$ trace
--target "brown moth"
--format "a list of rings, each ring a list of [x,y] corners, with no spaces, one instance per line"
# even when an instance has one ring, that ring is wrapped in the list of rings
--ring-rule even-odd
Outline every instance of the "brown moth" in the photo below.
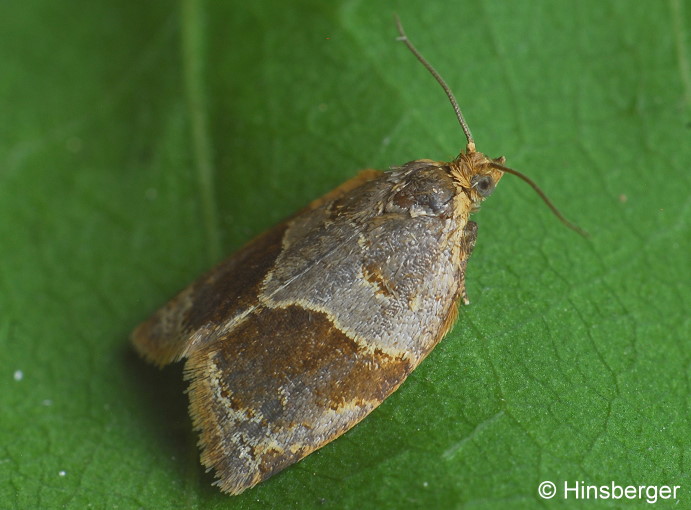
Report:
[[[180,293],[133,332],[133,342],[138,352],[159,367],[184,358],[192,421],[200,436],[201,462],[209,470],[213,470],[221,491],[237,495],[313,452],[352,428],[396,390],[454,324],[459,299],[468,304],[465,291],[465,269],[477,237],[477,224],[468,218],[491,193],[505,172],[519,175],[536,189],[555,213],[565,221],[532,181],[503,165],[504,157],[492,159],[476,151],[474,142],[457,104],[446,84],[408,41],[399,23],[400,38],[441,84],[452,103],[467,139],[467,149],[451,162],[420,159],[383,173],[368,169],[259,236]]]

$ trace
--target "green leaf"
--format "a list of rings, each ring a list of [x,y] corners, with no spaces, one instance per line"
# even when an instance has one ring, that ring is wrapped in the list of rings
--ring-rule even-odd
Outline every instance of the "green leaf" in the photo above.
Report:
[[[691,86],[689,3],[622,0],[545,1],[343,2],[101,2],[58,3],[40,0],[5,3],[0,21],[0,451],[1,508],[536,508],[548,505],[648,508],[645,499],[564,500],[562,484],[681,486],[676,497],[658,502],[678,509],[691,505],[689,261]],[[139,360],[127,344],[130,330],[189,281],[254,236],[365,167],[384,168],[418,158],[452,159],[465,143],[441,90],[396,38],[392,12],[400,15],[408,34],[456,92],[481,152],[507,156],[507,164],[534,178],[566,215],[591,233],[587,240],[562,227],[528,186],[508,175],[476,218],[480,236],[467,273],[471,306],[462,309],[454,329],[395,395],[352,431],[279,475],[236,498],[220,494],[200,467],[179,366],[159,371]],[[536,489],[546,479],[560,489],[552,501],[542,501]]]

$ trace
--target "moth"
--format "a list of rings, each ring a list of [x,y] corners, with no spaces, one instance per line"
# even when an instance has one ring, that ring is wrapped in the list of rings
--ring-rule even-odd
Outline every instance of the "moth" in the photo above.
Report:
[[[237,495],[308,455],[352,428],[395,391],[446,334],[456,319],[458,302],[468,303],[465,288],[466,266],[477,238],[477,224],[468,218],[494,190],[504,173],[515,174],[532,186],[561,220],[571,227],[532,180],[505,166],[503,157],[492,159],[477,151],[470,131],[450,88],[410,42],[397,19],[399,37],[442,86],[452,104],[467,141],[466,149],[450,162],[418,159],[386,172],[366,170],[250,242],[177,295],[133,332],[132,340],[138,353],[159,367],[185,359],[184,374],[189,383],[189,411],[199,438],[202,465],[213,471],[221,491]]]

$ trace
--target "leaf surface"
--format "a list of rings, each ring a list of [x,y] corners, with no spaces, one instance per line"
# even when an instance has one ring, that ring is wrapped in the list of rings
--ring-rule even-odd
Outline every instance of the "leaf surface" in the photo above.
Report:
[[[40,0],[8,3],[0,20],[0,105],[0,402],[0,500],[3,508],[538,508],[550,503],[581,508],[582,502],[559,494],[547,504],[537,494],[539,482],[682,486],[677,498],[662,503],[689,506],[690,469],[689,184],[691,117],[689,6],[684,1],[651,2],[584,0],[580,2],[361,2],[201,2],[80,3],[71,7]],[[467,272],[471,306],[461,309],[456,327],[396,394],[351,432],[265,483],[234,499],[218,492],[200,466],[186,406],[180,366],[159,371],[138,360],[127,343],[130,329],[187,283],[255,235],[366,167],[383,169],[418,158],[452,159],[465,144],[443,92],[396,39],[392,12],[399,14],[410,37],[455,90],[480,150],[533,177],[569,218],[592,234],[584,240],[561,226],[526,185],[508,175],[478,215],[479,239]],[[623,501],[601,500],[588,503],[617,508]]]

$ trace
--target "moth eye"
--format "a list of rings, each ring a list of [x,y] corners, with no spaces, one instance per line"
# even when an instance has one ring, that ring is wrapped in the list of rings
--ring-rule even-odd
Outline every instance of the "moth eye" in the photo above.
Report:
[[[494,183],[492,179],[489,175],[476,175],[471,178],[471,187],[475,189],[482,197],[486,197],[490,195],[494,190]]]

